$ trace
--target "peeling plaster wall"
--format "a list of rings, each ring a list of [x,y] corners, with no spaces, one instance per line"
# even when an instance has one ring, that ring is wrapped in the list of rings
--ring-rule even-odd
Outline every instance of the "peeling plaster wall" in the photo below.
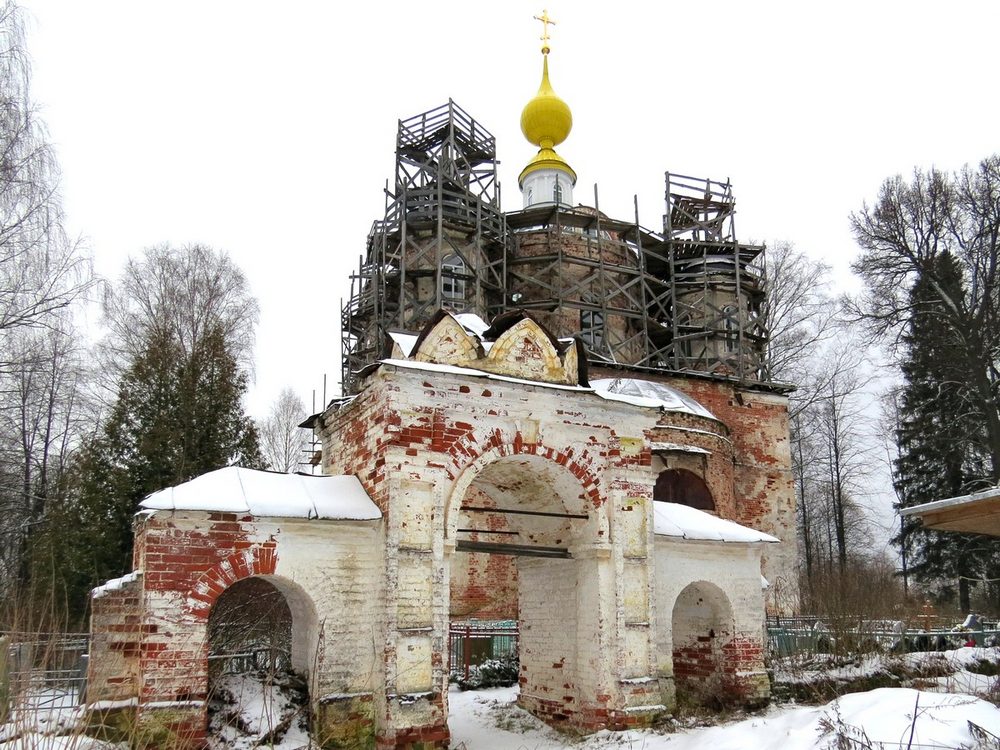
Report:
[[[722,439],[712,443],[689,433],[684,442],[713,451],[704,475],[716,501],[718,515],[772,535],[781,540],[780,544],[768,546],[763,555],[763,573],[771,584],[768,594],[768,609],[790,614],[798,608],[796,501],[792,479],[787,396],[720,379],[660,375],[653,372],[643,372],[640,378],[666,384],[694,398],[711,412],[725,425],[728,447],[722,448]],[[673,456],[671,468],[689,468],[699,474],[698,459]],[[629,376],[619,371],[593,368],[591,378]],[[668,442],[666,436],[655,439]]]
[[[90,656],[88,660],[87,689],[87,702],[128,700],[137,696],[139,681],[139,656],[141,633],[142,580],[132,580],[118,588],[104,592],[101,596],[92,600],[90,629],[91,635]]]
[[[520,635],[521,664],[519,681],[521,702],[530,706],[533,712],[555,722],[565,721],[569,716],[565,706],[578,702],[577,685],[577,645],[574,635],[576,631],[577,588],[576,562],[571,560],[543,560],[522,558],[517,565],[522,584],[520,591],[520,607],[523,623]]]

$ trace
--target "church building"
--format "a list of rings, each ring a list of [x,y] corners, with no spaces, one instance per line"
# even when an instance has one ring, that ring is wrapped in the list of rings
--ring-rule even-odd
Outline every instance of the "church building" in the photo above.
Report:
[[[795,499],[790,472],[787,386],[772,381],[767,368],[766,284],[761,247],[738,242],[733,231],[735,204],[730,183],[667,173],[664,225],[653,230],[575,202],[576,172],[556,149],[571,135],[572,111],[552,88],[547,32],[543,38],[541,84],[521,113],[522,132],[536,150],[520,172],[521,209],[504,212],[499,203],[496,142],[487,128],[452,101],[398,123],[395,174],[384,217],[374,223],[342,313],[343,394],[306,422],[321,441],[321,475],[282,475],[227,467],[149,496],[136,519],[135,572],[94,590],[89,700],[131,710],[147,735],[198,746],[203,743],[221,622],[241,609],[232,603],[279,599],[290,644],[289,666],[307,679],[315,739],[325,747],[412,750],[448,747],[449,627],[457,619],[517,620],[519,635],[519,704],[553,726],[584,732],[649,725],[685,700],[759,704],[770,697],[764,665],[765,612],[795,609]]]

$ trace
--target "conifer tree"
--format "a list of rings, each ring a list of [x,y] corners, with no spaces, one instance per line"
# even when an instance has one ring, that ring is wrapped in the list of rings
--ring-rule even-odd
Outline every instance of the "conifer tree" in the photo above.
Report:
[[[980,401],[970,391],[961,366],[961,342],[943,309],[942,292],[954,299],[965,298],[961,271],[954,257],[946,251],[933,258],[933,274],[919,276],[910,291],[911,316],[902,338],[904,357],[901,367],[905,382],[900,399],[895,483],[901,506],[909,506],[959,495],[982,486],[983,480],[990,476],[990,453]],[[960,607],[967,612],[970,605],[970,582],[996,571],[1000,544],[987,537],[928,530],[916,519],[906,519],[894,541],[906,553],[910,573],[923,582],[945,581],[958,586]]]

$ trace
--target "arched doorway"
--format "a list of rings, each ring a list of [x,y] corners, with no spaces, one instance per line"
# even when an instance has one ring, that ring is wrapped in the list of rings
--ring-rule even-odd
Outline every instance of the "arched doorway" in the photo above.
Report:
[[[315,612],[310,599],[298,585],[273,576],[254,576],[237,581],[220,594],[209,613],[207,628],[209,683],[208,715],[210,745],[220,748],[243,744],[276,743],[290,733],[305,733],[308,729],[309,703],[307,681],[312,664],[307,649],[318,637]]]
[[[248,673],[258,671],[273,672],[291,669],[292,615],[286,600],[279,590],[264,578],[253,577],[237,581],[220,595],[210,613],[208,621],[209,659],[210,678],[225,673]]]
[[[457,485],[449,504],[448,533],[456,552],[451,558],[452,582],[460,581],[472,563],[489,572],[491,560],[502,561],[492,569],[503,575],[485,587],[508,596],[511,616],[517,619],[520,642],[517,668],[521,705],[552,723],[573,722],[581,702],[578,696],[589,693],[590,683],[601,678],[590,664],[579,668],[579,643],[596,644],[598,587],[590,585],[596,560],[593,549],[608,538],[603,506],[593,502],[579,471],[537,454],[494,456],[469,469]],[[461,611],[463,604],[455,600],[469,589],[452,591],[452,611]]]
[[[723,591],[711,583],[699,581],[686,586],[677,597],[672,614],[672,651],[673,669],[678,703],[692,705],[717,705],[726,703],[725,649],[733,637],[735,625],[731,606]]]

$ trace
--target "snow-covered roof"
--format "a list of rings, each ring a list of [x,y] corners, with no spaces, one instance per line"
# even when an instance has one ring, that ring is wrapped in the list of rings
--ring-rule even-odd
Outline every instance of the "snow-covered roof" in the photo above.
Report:
[[[758,542],[777,543],[778,539],[767,534],[691,507],[675,503],[661,502],[653,502],[654,510],[654,533],[663,536],[683,538],[689,540],[700,540],[749,543]]]
[[[697,401],[689,396],[665,384],[637,379],[622,378],[592,380],[591,385],[597,393],[605,399],[625,402],[633,405],[660,408],[676,412],[683,412],[719,421],[712,413]]]
[[[719,421],[714,415],[694,399],[666,385],[639,380],[619,379],[594,380],[589,387],[523,379],[460,366],[410,360],[386,359],[379,363],[409,369],[486,378],[500,381],[525,384],[540,387],[581,392],[592,392],[596,395],[607,400],[648,407],[663,408],[670,411],[687,413]],[[656,443],[664,450],[682,450],[688,452],[711,453],[704,449],[676,444]],[[627,384],[613,387],[658,394],[656,398],[611,390],[610,384]]]
[[[353,476],[315,476],[261,471],[237,467],[228,467],[207,473],[185,483],[153,493],[140,502],[140,507],[147,510],[193,510],[251,514],[259,516],[354,520],[375,520],[381,518],[381,512],[371,500],[357,478]]]
[[[461,313],[453,316],[466,330],[482,339],[483,334],[490,328],[491,325],[478,316],[472,313]]]

